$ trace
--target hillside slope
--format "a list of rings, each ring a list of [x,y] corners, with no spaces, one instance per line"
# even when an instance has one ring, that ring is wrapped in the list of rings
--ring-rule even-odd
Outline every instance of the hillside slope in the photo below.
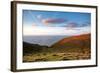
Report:
[[[63,39],[52,45],[51,47],[58,48],[90,48],[91,44],[90,46],[91,41],[90,38],[91,40],[91,35],[89,34],[81,34],[83,35],[74,36],[66,38]]]

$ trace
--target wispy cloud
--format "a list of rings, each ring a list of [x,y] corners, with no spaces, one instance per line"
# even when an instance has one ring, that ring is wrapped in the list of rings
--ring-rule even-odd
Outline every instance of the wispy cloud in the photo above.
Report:
[[[74,22],[70,22],[66,24],[65,27],[70,28],[74,28],[81,27],[85,27],[90,26],[90,24],[84,23],[85,24],[81,24]]]
[[[37,25],[36,23],[32,23],[33,28],[34,26],[38,26]]]
[[[74,22],[69,22],[71,23],[67,23],[66,27],[71,28],[78,27],[78,24]]]
[[[38,19],[42,19],[42,15],[40,14],[38,15],[37,16]]]

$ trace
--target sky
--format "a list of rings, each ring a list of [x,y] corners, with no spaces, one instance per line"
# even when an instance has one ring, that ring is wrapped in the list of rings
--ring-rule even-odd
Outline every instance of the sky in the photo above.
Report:
[[[90,13],[70,12],[52,11],[43,11],[27,10],[23,10],[23,31],[24,35],[27,35],[25,36],[30,35],[73,35],[88,33],[90,32],[91,20],[91,15]]]

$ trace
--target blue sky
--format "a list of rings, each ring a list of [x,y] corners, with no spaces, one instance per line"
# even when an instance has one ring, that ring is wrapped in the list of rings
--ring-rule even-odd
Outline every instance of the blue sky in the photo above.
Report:
[[[63,12],[47,11],[43,11],[27,10],[23,10],[23,31],[24,35],[27,35],[25,36],[30,35],[64,35],[69,36],[83,34],[92,32],[91,31],[91,13],[87,13],[71,12]]]
[[[49,27],[47,26],[52,27],[79,27],[90,26],[91,22],[91,14],[90,13],[86,13],[72,12],[62,12],[48,11],[41,11],[27,10],[23,10],[23,22],[24,26],[34,26]]]

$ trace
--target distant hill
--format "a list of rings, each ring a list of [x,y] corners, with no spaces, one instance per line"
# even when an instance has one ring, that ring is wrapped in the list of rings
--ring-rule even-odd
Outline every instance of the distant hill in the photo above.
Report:
[[[81,35],[73,36],[65,38],[57,42],[50,47],[56,48],[60,49],[59,48],[61,49],[62,48],[90,48],[91,44],[90,45],[91,41],[91,35],[89,34],[83,34]]]

